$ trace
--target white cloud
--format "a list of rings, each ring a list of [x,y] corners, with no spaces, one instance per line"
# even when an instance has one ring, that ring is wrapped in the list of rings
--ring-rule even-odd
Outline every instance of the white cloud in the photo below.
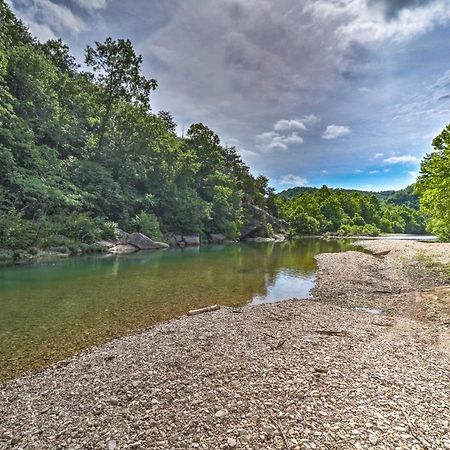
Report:
[[[320,118],[313,114],[304,115],[301,119],[286,119],[278,120],[274,125],[274,130],[278,131],[287,130],[300,130],[305,131],[309,126],[313,126],[320,122]]]
[[[274,131],[260,133],[256,138],[256,142],[258,147],[261,151],[282,150],[287,150],[289,144],[301,144],[305,141],[295,131],[288,135],[282,135]]]
[[[385,155],[382,153],[375,153],[373,157],[373,159],[378,159],[383,157]]]
[[[383,162],[389,164],[402,164],[413,163],[415,164],[420,162],[420,159],[412,155],[402,155],[400,156],[394,156],[384,159]]]
[[[307,126],[313,126],[321,122],[321,120],[320,118],[313,114],[309,114],[304,116],[303,115],[302,122]]]
[[[305,130],[307,129],[305,125],[305,124],[301,121],[297,119],[288,120],[284,119],[277,121],[274,125],[274,130],[278,131],[285,130]]]
[[[351,132],[350,128],[346,126],[333,125],[329,125],[326,129],[322,136],[323,139],[334,139],[350,134]]]
[[[308,180],[305,178],[296,175],[290,174],[286,175],[284,175],[280,180],[280,184],[283,185],[289,186],[296,187],[306,186],[308,184]]]
[[[18,14],[34,35],[43,42],[49,39],[54,39],[62,34],[67,32],[72,35],[76,35],[85,30],[86,25],[82,18],[75,14],[67,7],[63,5],[55,3],[49,0],[41,0],[37,1],[29,1],[25,2],[23,7],[19,11],[13,7],[14,12]]]
[[[371,174],[378,174],[381,172],[378,170],[372,170],[367,173]]]
[[[418,177],[419,173],[416,171],[410,171],[409,170],[408,175],[411,177],[415,179]]]

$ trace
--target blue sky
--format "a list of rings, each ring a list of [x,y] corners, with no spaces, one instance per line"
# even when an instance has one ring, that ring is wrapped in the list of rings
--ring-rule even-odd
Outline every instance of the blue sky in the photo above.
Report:
[[[203,122],[219,134],[224,144],[235,145],[254,173],[267,175],[278,190],[301,185],[329,186],[378,190],[402,188],[414,181],[422,156],[431,150],[431,140],[450,120],[450,0],[220,0],[136,0],[127,2],[116,0],[8,0],[16,13],[41,41],[61,36],[81,63],[85,46],[108,36],[130,38],[143,57],[145,74],[158,80],[159,87],[152,97],[152,110],[170,110],[179,124],[179,132],[194,122]]]

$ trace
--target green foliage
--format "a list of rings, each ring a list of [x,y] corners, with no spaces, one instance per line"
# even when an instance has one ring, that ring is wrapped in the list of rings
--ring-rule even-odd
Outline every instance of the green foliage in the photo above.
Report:
[[[148,236],[154,240],[162,240],[163,237],[160,229],[160,225],[158,220],[155,214],[142,211],[138,214],[137,214],[133,220],[137,231],[142,233]]]
[[[362,235],[377,235],[381,232],[392,233],[423,233],[425,229],[425,220],[423,214],[404,205],[400,206],[390,204],[386,201],[381,201],[378,196],[355,191],[335,190],[324,186],[320,189],[305,190],[302,194],[292,198],[280,197],[281,203],[279,207],[282,216],[299,235],[312,235],[329,232],[337,232],[343,235],[357,234]]]
[[[425,156],[422,162],[419,176],[416,184],[415,189],[420,198],[420,207],[429,219],[428,224],[428,229],[442,240],[450,241],[450,124],[433,140],[433,152]]]
[[[0,249],[68,247],[71,252],[90,251],[98,239],[113,238],[116,226],[139,230],[153,238],[162,239],[161,232],[204,233],[220,232],[231,238],[238,237],[247,205],[254,204],[275,211],[278,207],[278,201],[268,188],[266,178],[252,176],[234,148],[223,147],[217,134],[202,123],[191,125],[185,139],[176,136],[176,124],[170,112],[162,111],[155,115],[150,111],[150,93],[158,86],[155,80],[145,78],[141,73],[142,57],[136,54],[130,41],[109,39],[86,48],[86,65],[93,73],[81,72],[67,45],[58,39],[42,43],[33,40],[21,22],[16,19],[4,0],[0,1]]]

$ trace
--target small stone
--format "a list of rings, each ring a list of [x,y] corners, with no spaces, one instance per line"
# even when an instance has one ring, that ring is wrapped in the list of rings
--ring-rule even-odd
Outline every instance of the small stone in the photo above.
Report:
[[[236,439],[232,438],[228,438],[228,439],[227,443],[230,448],[232,448],[236,447],[237,443]]]
[[[369,440],[372,445],[376,445],[378,441],[378,437],[374,434],[372,432],[369,436]]]
[[[117,398],[110,398],[109,400],[109,404],[115,406],[119,404],[119,402]]]
[[[215,413],[215,417],[221,419],[222,419],[228,415],[228,411],[224,409],[222,410],[220,410]]]

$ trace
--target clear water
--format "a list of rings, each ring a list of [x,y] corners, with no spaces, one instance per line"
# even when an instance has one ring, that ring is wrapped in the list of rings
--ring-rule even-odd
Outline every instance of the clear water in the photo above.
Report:
[[[349,242],[303,239],[292,242],[276,243],[246,243],[188,249],[172,249],[165,251],[142,252],[124,257],[94,257],[72,258],[68,260],[0,268],[0,379],[12,378],[27,370],[56,361],[96,344],[180,315],[191,309],[217,304],[232,306],[278,301],[294,298],[307,298],[314,283],[315,257],[318,253],[343,251],[350,248]]]

